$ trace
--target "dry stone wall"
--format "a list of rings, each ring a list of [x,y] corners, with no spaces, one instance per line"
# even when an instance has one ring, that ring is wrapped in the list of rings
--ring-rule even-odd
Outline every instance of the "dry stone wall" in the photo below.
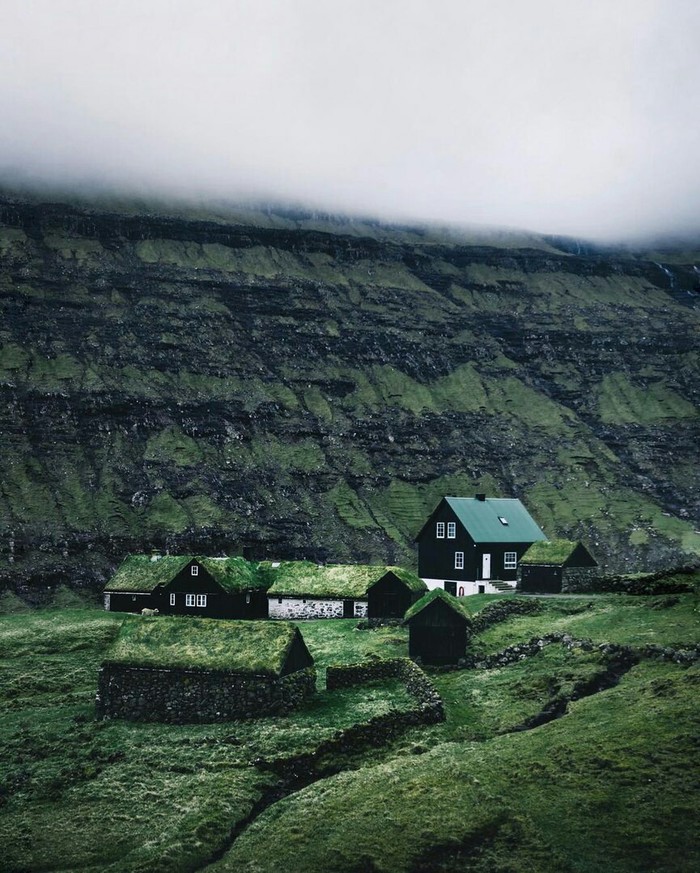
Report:
[[[272,619],[297,620],[328,618],[343,618],[344,610],[342,599],[319,598],[305,598],[279,597],[270,596],[269,601],[268,617]],[[367,600],[354,600],[353,617],[358,618],[365,618],[367,614]]]
[[[312,666],[282,677],[259,674],[245,674],[228,671],[215,671],[149,668],[106,663],[99,670],[96,704],[97,717],[184,724],[189,723],[205,723],[258,717],[264,715],[283,713],[298,706],[315,691],[316,671]]]

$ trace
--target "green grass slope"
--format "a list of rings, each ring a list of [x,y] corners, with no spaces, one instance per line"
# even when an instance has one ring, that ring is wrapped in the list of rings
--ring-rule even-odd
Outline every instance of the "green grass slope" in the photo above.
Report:
[[[16,612],[0,617],[0,841],[7,873],[47,870],[126,871],[365,871],[590,871],[691,873],[700,863],[696,817],[698,774],[697,748],[699,667],[643,658],[607,690],[591,693],[607,668],[602,642],[684,647],[700,644],[697,593],[660,597],[545,598],[540,613],[516,616],[488,628],[473,640],[474,651],[491,652],[554,629],[594,639],[591,650],[553,645],[508,667],[433,673],[432,678],[445,702],[445,723],[409,729],[384,746],[374,743],[326,762],[318,780],[280,800],[274,796],[279,777],[253,763],[312,752],[339,730],[411,704],[405,690],[393,681],[319,694],[301,709],[285,717],[210,725],[174,726],[93,720],[97,667],[116,636],[124,617],[89,609]],[[407,654],[406,628],[357,631],[355,620],[306,621],[303,635],[318,667]],[[530,730],[519,729],[556,697],[571,697],[586,685],[590,692],[571,701],[564,716]],[[465,598],[471,612],[495,598]]]

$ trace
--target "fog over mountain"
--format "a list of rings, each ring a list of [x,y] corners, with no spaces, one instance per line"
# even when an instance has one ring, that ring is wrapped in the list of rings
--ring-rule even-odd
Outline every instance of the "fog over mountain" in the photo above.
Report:
[[[700,6],[692,0],[593,0],[582,5],[548,0],[357,0],[351,4],[310,0],[206,0],[200,3],[160,0],[95,3],[90,0],[29,0],[0,7],[0,177],[7,182],[99,187],[167,196],[288,199],[331,210],[371,213],[391,219],[419,219],[530,228],[536,231],[612,239],[645,234],[695,232],[700,226],[699,56]]]

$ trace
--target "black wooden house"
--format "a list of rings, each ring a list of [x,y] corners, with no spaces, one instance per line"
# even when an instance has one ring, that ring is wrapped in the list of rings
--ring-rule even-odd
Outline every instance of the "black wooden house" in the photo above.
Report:
[[[409,657],[419,658],[426,664],[448,664],[455,663],[464,656],[471,626],[471,618],[461,603],[454,597],[438,587],[425,595],[412,606],[406,614],[404,622],[409,627]]]
[[[104,590],[105,610],[125,612],[139,612],[144,608],[158,609],[160,614],[192,615],[215,618],[244,619],[267,618],[266,582],[255,571],[254,566],[240,557],[218,558],[191,556],[159,556],[131,555],[126,558]]]
[[[432,588],[439,587],[454,595],[461,596],[479,593],[497,593],[504,588],[514,588],[517,576],[518,562],[527,549],[535,542],[547,539],[545,535],[519,500],[511,498],[488,498],[483,494],[478,494],[473,498],[444,497],[440,502],[416,537],[418,548],[419,576]]]

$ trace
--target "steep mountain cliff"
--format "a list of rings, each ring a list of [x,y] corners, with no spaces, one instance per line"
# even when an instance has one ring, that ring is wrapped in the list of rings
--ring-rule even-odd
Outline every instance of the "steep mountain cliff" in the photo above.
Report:
[[[26,594],[58,581],[96,585],[127,551],[245,552],[249,556],[413,564],[412,538],[442,494],[520,496],[548,535],[582,538],[608,570],[644,569],[691,560],[700,552],[698,444],[700,257],[697,246],[660,251],[604,250],[554,238],[509,235],[473,236],[289,214],[173,215],[32,201],[4,196],[0,201],[0,361],[2,477],[0,507],[2,580]]]

